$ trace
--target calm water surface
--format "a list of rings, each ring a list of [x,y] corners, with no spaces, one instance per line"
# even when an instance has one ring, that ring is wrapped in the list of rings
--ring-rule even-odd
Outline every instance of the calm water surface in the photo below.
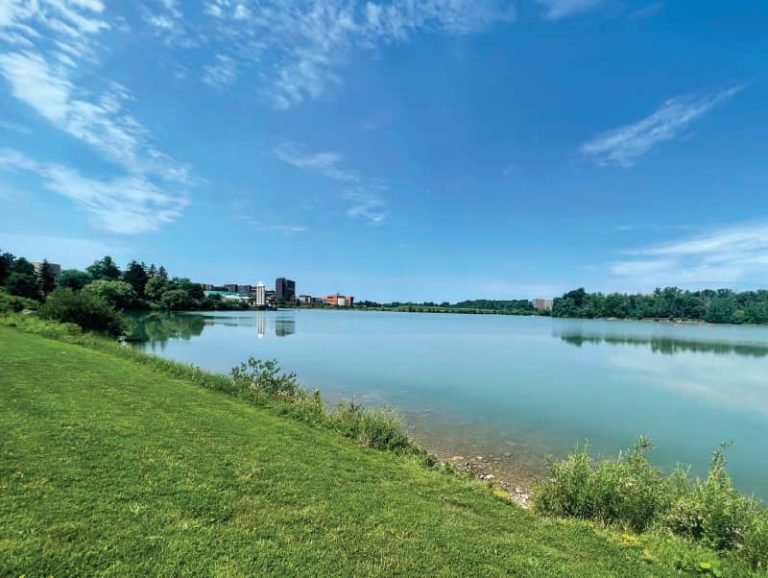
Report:
[[[668,468],[679,462],[692,464],[695,473],[704,473],[711,451],[723,441],[736,442],[729,454],[732,473],[740,489],[768,498],[768,328],[623,321],[562,320],[505,316],[302,310],[296,311],[152,315],[135,329],[149,340],[139,346],[146,351],[222,373],[251,356],[277,359],[284,369],[296,372],[305,388],[319,388],[330,402],[343,398],[394,407],[402,414],[418,440],[443,456],[482,457],[489,469],[516,480],[544,472],[546,454],[561,456],[586,439],[596,452],[611,453],[630,445],[639,434],[651,436],[658,449],[652,454],[656,463]]]

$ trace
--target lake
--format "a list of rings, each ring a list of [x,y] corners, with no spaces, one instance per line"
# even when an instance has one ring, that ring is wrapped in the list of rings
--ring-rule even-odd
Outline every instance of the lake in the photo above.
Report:
[[[723,441],[736,444],[728,453],[731,473],[740,489],[768,499],[768,328],[628,321],[570,320],[537,317],[312,310],[290,310],[273,312],[153,314],[139,322],[134,331],[148,341],[138,345],[142,350],[223,373],[251,356],[278,360],[284,370],[296,372],[304,388],[319,388],[330,403],[348,397],[366,404],[396,408],[417,440],[443,457],[481,458],[486,470],[516,482],[546,472],[546,455],[564,456],[577,444],[588,441],[595,452],[611,453],[630,446],[639,434],[650,436],[656,446],[651,460],[667,469],[679,462],[692,465],[694,473],[704,474],[712,451]]]

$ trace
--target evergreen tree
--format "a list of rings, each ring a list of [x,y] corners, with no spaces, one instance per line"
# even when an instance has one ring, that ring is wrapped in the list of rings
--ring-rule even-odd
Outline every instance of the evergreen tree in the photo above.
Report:
[[[11,267],[11,272],[22,274],[30,275],[34,277],[36,273],[33,264],[23,257],[18,257],[13,263]]]
[[[0,286],[5,285],[5,283],[12,270],[15,259],[11,253],[8,252],[0,254]]]
[[[104,279],[109,280],[119,280],[121,273],[119,268],[110,256],[105,256],[104,258],[96,261],[86,269],[94,280]]]
[[[58,281],[58,285],[61,287],[69,288],[75,291],[79,291],[88,284],[92,280],[89,274],[83,271],[72,269],[61,271]]]
[[[37,276],[33,273],[23,272],[25,273],[13,271],[9,274],[6,280],[5,289],[12,295],[34,299],[40,299],[40,294]]]
[[[123,280],[132,286],[137,296],[141,299],[145,299],[145,287],[150,277],[147,273],[145,265],[134,260],[129,263],[123,274]]]
[[[47,259],[44,259],[38,273],[38,280],[40,291],[44,297],[46,296],[54,290],[56,286],[56,279],[53,273],[53,271]]]

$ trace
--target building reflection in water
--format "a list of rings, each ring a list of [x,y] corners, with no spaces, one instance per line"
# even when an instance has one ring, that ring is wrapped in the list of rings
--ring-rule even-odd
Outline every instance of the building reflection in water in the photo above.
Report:
[[[259,339],[263,338],[266,333],[266,314],[263,313],[258,315],[256,322],[257,335]]]
[[[291,335],[295,333],[295,329],[296,325],[294,316],[286,316],[284,317],[282,316],[275,319],[275,335],[279,337],[283,337]]]

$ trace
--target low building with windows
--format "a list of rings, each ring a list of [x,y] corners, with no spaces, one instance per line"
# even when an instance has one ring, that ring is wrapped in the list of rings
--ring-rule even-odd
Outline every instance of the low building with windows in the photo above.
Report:
[[[249,296],[246,292],[232,291],[208,290],[204,292],[205,297],[219,297],[223,300],[228,301],[233,301],[246,302],[249,300]]]
[[[354,296],[346,296],[338,294],[334,295],[330,295],[326,297],[325,301],[327,305],[339,307],[349,307],[353,306],[354,302]]]

